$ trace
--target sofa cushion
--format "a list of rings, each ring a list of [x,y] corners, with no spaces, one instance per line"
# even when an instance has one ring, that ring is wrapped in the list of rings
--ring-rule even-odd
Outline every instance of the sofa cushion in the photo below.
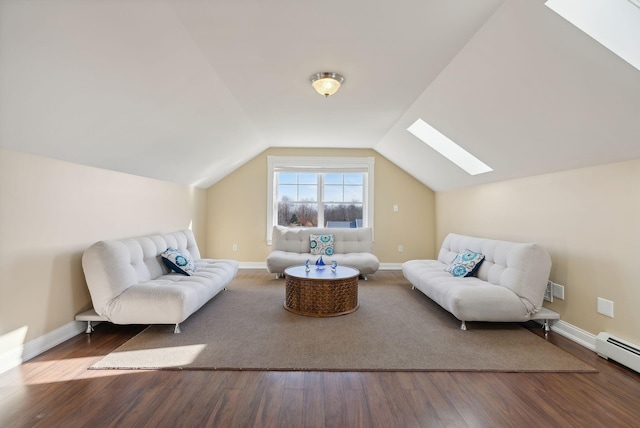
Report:
[[[193,232],[189,229],[170,233],[151,235],[121,240],[106,240],[95,243],[83,253],[82,264],[95,312],[116,324],[147,324],[151,323],[172,324],[182,322],[191,314],[228,285],[236,275],[239,266],[236,260],[214,260],[201,258]],[[191,276],[172,274],[160,255],[169,248],[175,248],[184,256],[193,261],[197,268]]]
[[[182,322],[191,314],[201,307],[214,296],[224,289],[237,273],[238,262],[231,260],[198,259],[195,263],[198,269],[190,276],[171,274],[166,274],[142,283],[131,285],[121,294],[109,302],[102,310],[102,315],[116,324],[170,324]]]
[[[330,256],[334,254],[334,239],[332,234],[310,234],[310,253],[313,255],[325,255]]]
[[[186,254],[175,248],[170,247],[160,255],[163,261],[167,267],[175,272],[190,276],[195,272],[196,268],[195,264],[193,259]]]
[[[545,290],[551,267],[551,260],[547,252],[539,246],[533,243],[520,243],[482,238],[461,235],[450,233],[444,239],[437,259],[444,264],[448,264],[456,254],[466,249],[486,255],[485,259],[476,273],[476,277],[492,284],[506,287],[519,296],[530,313],[537,311],[542,305]]]
[[[484,259],[484,255],[480,253],[477,253],[467,249],[467,250],[461,252],[455,256],[451,263],[450,263],[445,267],[445,271],[456,277],[469,277],[474,275]]]
[[[334,238],[334,253],[341,254],[359,252],[366,252],[373,253],[373,233],[371,228],[339,229],[341,228],[308,228],[292,227],[274,226],[273,231],[272,251],[277,250],[289,252],[304,253],[310,253],[310,235],[331,233]]]
[[[364,275],[375,273],[379,268],[379,261],[373,252],[373,233],[371,228],[308,228],[273,226],[273,233],[272,250],[266,259],[268,272],[280,274],[289,266],[305,265],[306,260],[315,260],[319,255],[312,255],[310,251],[311,235],[322,235],[331,234],[333,238],[333,255],[323,255],[324,262],[329,266],[334,259],[340,266],[348,266],[356,268]]]

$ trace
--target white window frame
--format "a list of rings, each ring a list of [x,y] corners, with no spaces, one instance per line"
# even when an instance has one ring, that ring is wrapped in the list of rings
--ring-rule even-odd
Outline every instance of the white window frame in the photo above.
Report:
[[[374,157],[303,157],[281,156],[267,156],[268,167],[267,188],[267,228],[266,233],[268,246],[272,244],[272,234],[277,206],[277,190],[275,178],[276,173],[282,171],[293,171],[317,173],[326,173],[337,172],[352,173],[356,172],[365,173],[363,212],[364,226],[373,228],[374,214]]]

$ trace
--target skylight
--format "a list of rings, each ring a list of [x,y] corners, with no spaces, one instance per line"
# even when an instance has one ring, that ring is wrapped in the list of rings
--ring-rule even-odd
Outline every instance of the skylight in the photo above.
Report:
[[[471,175],[476,175],[492,171],[494,170],[488,166],[444,135],[421,119],[417,119],[412,125],[407,128],[407,130],[439,153]]]
[[[640,49],[638,45],[640,38],[640,0],[549,0],[544,4],[594,39],[639,70],[640,70]]]

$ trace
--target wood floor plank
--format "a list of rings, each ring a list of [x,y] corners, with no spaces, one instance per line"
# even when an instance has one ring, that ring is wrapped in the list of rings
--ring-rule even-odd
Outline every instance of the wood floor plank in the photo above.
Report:
[[[337,372],[324,372],[323,377],[324,405],[324,413],[326,426],[346,426],[348,419],[343,383],[341,374]]]
[[[304,393],[303,389],[295,388],[296,389],[285,388],[282,397],[282,403],[277,426],[283,428],[298,428],[303,426],[303,398]]]
[[[241,390],[234,388],[225,388],[216,403],[207,421],[204,426],[213,427],[231,427],[235,413],[239,405],[239,398]]]
[[[379,378],[380,373],[376,372],[361,373],[361,378],[367,402],[367,406],[370,412],[370,416],[373,427],[377,427],[384,428],[392,426],[399,426]]]
[[[402,386],[409,386],[414,390],[413,382],[408,382],[406,377],[402,376],[398,376],[398,373],[386,372],[381,372],[378,377],[384,393],[396,420],[398,425],[408,428],[414,427],[416,428],[420,427],[414,411],[406,399],[405,388]]]
[[[405,390],[405,394],[408,404],[412,409],[421,427],[428,428],[436,428],[445,426],[438,416],[436,410],[431,403],[427,394],[422,389],[414,389],[410,390]]]
[[[305,380],[305,372],[299,371],[295,371],[291,372],[287,372],[286,377],[286,381],[285,388],[290,389],[303,389]]]
[[[265,390],[266,390],[269,379],[266,372],[260,372],[248,371],[247,374],[247,380],[244,386],[241,390],[239,398],[239,405],[235,413],[232,423],[232,427],[251,427],[257,419],[259,405]]]
[[[341,375],[343,387],[345,390],[352,389],[363,389],[362,383],[360,378],[360,374],[357,372],[342,372]]]
[[[445,375],[442,373],[432,373],[423,372],[416,373],[414,381],[417,382],[429,402],[435,410],[438,418],[444,426],[461,427],[469,426],[464,421],[462,416],[449,399],[449,390],[443,391],[434,380]]]
[[[325,412],[324,393],[323,372],[305,372],[305,378],[303,398],[303,426],[313,428],[321,428],[325,426]]]
[[[483,405],[479,403],[476,397],[476,388],[472,385],[470,386],[465,382],[460,379],[471,378],[463,373],[445,372],[432,377],[433,384],[441,391],[446,387],[448,400],[460,416],[460,418],[466,425],[471,427],[478,426],[492,426],[493,421],[496,416],[495,412],[487,412],[487,410]]]
[[[373,424],[371,420],[371,412],[368,407],[364,389],[360,388],[361,389],[345,389],[344,393],[345,395],[345,403],[347,411],[347,418],[348,422],[347,426],[357,428],[364,428],[371,427]]]
[[[211,418],[214,411],[214,407],[224,393],[226,385],[232,374],[231,372],[209,372],[210,376],[209,381],[205,384],[200,386],[199,391],[195,399],[190,413],[186,414],[184,422],[185,426],[206,426],[206,422]]]
[[[484,402],[491,400],[494,405],[495,412],[506,416],[507,420],[514,421],[514,409],[521,407],[518,413],[522,415],[523,421],[534,417],[546,426],[553,426],[561,422],[569,423],[572,421],[562,412],[557,410],[549,400],[550,396],[544,388],[544,384],[538,374],[511,374],[510,379],[504,377],[505,373],[483,373],[478,376],[480,381],[476,389],[478,396],[482,397]],[[508,402],[499,398],[510,397]]]
[[[282,372],[269,372],[267,375],[266,385],[261,395],[256,414],[254,425],[255,428],[274,428],[278,426],[278,421],[283,398],[286,380],[286,373]]]
[[[401,389],[408,390],[418,389],[413,380],[412,372],[393,372],[393,375],[397,383]]]

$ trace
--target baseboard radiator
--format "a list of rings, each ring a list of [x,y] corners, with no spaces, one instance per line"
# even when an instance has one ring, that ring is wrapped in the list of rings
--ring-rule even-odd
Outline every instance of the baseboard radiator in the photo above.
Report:
[[[596,351],[599,356],[607,359],[611,359],[630,368],[635,371],[640,373],[640,347],[613,336],[605,332],[600,332],[596,338]]]

